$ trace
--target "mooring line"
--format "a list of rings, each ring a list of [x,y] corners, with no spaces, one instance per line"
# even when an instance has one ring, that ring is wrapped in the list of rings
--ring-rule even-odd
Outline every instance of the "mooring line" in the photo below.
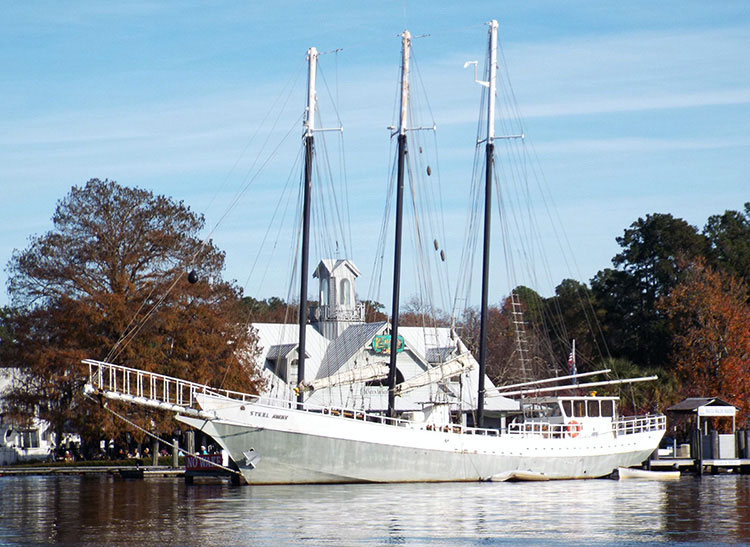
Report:
[[[106,405],[100,405],[106,410],[138,430],[166,445],[174,446],[174,443],[161,438],[111,409]],[[191,453],[183,449],[179,449],[185,454],[211,465],[241,476],[241,472],[231,468],[207,459],[196,453]],[[96,403],[101,403],[97,399],[87,394],[83,395]]]

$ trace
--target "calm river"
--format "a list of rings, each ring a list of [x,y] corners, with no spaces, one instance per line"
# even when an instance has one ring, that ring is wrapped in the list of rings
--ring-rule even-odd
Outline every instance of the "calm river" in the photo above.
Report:
[[[405,545],[582,544],[696,543],[707,544],[750,543],[750,476],[726,476],[684,477],[677,482],[595,480],[524,483],[494,483],[233,487],[229,484],[198,484],[187,487],[181,479],[169,478],[126,480],[109,476],[80,476],[0,477],[0,544],[259,545],[307,544],[312,545]]]

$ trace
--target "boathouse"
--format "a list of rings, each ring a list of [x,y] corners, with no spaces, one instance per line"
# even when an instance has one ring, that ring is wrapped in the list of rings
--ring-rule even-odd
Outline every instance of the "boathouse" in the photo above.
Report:
[[[736,407],[717,397],[696,397],[688,398],[666,410],[672,417],[673,422],[682,422],[685,426],[680,439],[675,425],[674,451],[671,457],[660,457],[649,462],[651,468],[662,468],[666,467],[692,469],[702,474],[706,470],[715,473],[721,471],[739,471],[745,473],[750,471],[750,430],[736,430]]]

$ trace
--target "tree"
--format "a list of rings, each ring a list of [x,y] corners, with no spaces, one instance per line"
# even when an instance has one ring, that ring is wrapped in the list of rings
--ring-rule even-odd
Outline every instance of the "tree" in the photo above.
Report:
[[[599,306],[591,290],[584,284],[571,279],[564,279],[555,289],[555,296],[544,301],[545,317],[549,318],[546,323],[551,343],[551,351],[554,356],[567,356],[571,349],[571,341],[576,340],[576,361],[578,371],[594,370],[607,351],[601,351],[600,344],[601,324],[603,317],[603,311]]]
[[[735,276],[707,265],[703,259],[697,259],[686,265],[683,280],[660,304],[670,321],[675,334],[672,357],[687,395],[700,396],[719,396],[738,407],[741,411],[740,416],[747,416],[750,411],[750,306],[747,302],[748,287],[742,280]]]
[[[554,359],[550,354],[549,342],[534,322],[540,316],[542,300],[540,296],[532,290],[524,287],[518,287],[521,317],[524,323],[526,370],[522,370],[516,326],[514,320],[512,297],[508,297],[503,301],[502,306],[490,305],[487,310],[486,359],[486,373],[496,385],[501,385],[548,377],[554,368]],[[480,313],[479,308],[467,308],[457,326],[463,341],[474,356],[479,359]],[[529,321],[528,317],[535,318]]]
[[[445,327],[450,326],[450,316],[441,310],[434,308],[423,300],[420,296],[414,295],[400,308],[399,319],[399,326],[438,327]]]
[[[608,341],[610,349],[616,356],[623,356],[640,365],[649,366],[660,366],[666,363],[670,345],[670,334],[663,316],[656,306],[657,300],[669,294],[678,281],[680,259],[705,256],[708,248],[707,240],[696,228],[685,221],[668,214],[651,214],[634,222],[617,241],[623,250],[612,259],[615,270],[607,269],[598,273],[592,281],[592,290],[606,312],[605,319],[608,333],[612,338]]]
[[[256,352],[254,335],[240,323],[239,288],[220,279],[225,257],[211,242],[198,239],[205,220],[180,202],[141,189],[123,187],[113,181],[93,179],[81,187],[75,186],[57,205],[53,218],[53,230],[32,239],[26,249],[14,252],[8,266],[11,308],[2,321],[11,339],[0,346],[0,361],[23,372],[23,384],[7,399],[12,410],[21,419],[39,411],[40,417],[51,422],[58,433],[71,426],[92,434],[113,433],[114,427],[97,406],[82,404],[82,386],[89,371],[79,362],[84,358],[96,358],[228,389],[256,390],[260,381],[252,362]],[[199,274],[192,284],[184,274],[192,268]]]
[[[657,379],[653,381],[609,385],[595,388],[598,395],[619,396],[621,401],[620,413],[624,415],[640,415],[661,410],[677,402],[680,398],[679,382],[673,372],[660,368],[641,367],[626,359],[618,358],[605,358],[601,364],[612,371],[608,374],[614,379],[625,379],[651,376],[656,375]]]
[[[242,297],[242,306],[247,318],[248,322],[281,323],[286,323],[296,321],[297,317],[297,305],[288,305],[283,299],[276,297],[272,297],[262,300],[258,300],[250,296]]]
[[[710,246],[709,255],[711,262],[735,276],[743,279],[746,283],[750,281],[750,202],[744,204],[744,212],[740,212],[728,210],[721,215],[714,215],[709,218],[703,232],[708,240]]]
[[[489,305],[487,312],[487,335],[486,372],[495,384],[499,385],[512,383],[518,376],[517,360],[514,359],[515,345],[515,337],[508,314],[503,314],[500,305]],[[479,308],[469,307],[464,310],[462,317],[457,326],[462,340],[475,358],[479,360],[480,312]]]

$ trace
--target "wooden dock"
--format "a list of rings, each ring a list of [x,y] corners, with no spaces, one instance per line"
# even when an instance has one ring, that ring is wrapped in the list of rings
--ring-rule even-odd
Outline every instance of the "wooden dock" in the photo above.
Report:
[[[84,465],[48,466],[43,465],[33,466],[25,466],[10,466],[0,467],[0,476],[23,475],[71,475],[94,474],[104,474],[123,475],[122,470],[126,475],[128,471],[142,470],[144,477],[183,477],[185,473],[184,467],[156,466],[109,466],[105,465],[97,466],[88,466]]]
[[[691,458],[660,458],[648,460],[647,468],[654,470],[663,470],[667,469],[698,473],[699,474],[715,474],[726,472],[745,474],[750,474],[750,459],[741,458],[725,459],[708,459],[698,460]]]

